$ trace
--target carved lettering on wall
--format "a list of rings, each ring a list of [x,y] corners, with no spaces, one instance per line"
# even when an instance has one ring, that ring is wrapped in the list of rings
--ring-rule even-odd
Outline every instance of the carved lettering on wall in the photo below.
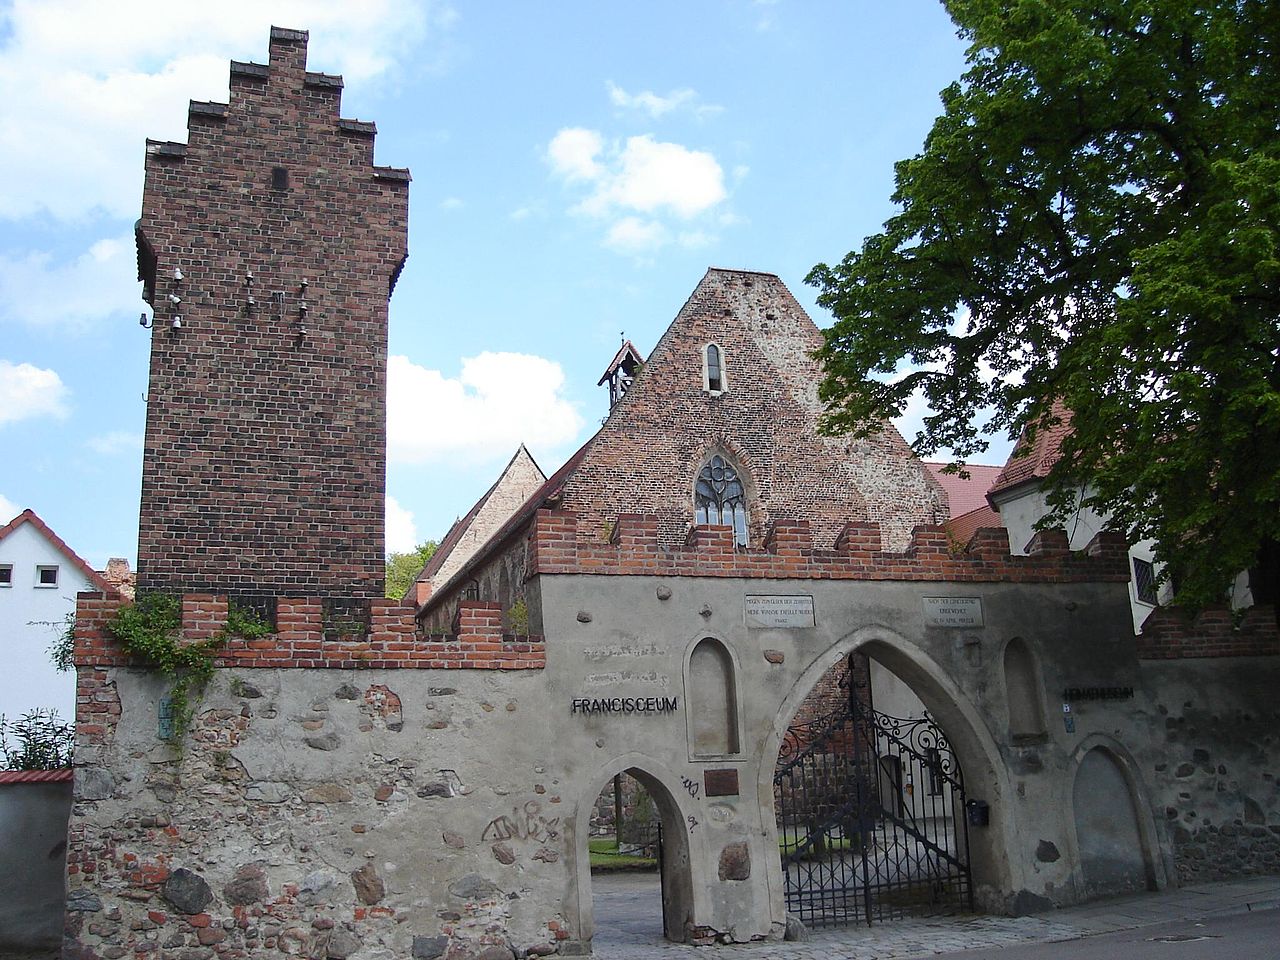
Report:
[[[815,626],[814,597],[807,595],[746,595],[744,602],[744,614],[747,627],[767,629],[794,629],[811,628]]]
[[[666,656],[668,652],[666,648],[660,647],[654,643],[639,642],[632,644],[617,644],[594,648],[589,648],[583,651],[583,657],[589,662],[596,663],[615,658],[637,658]]]
[[[927,625],[939,627],[956,628],[984,627],[984,623],[981,599],[974,597],[923,597],[922,602],[924,618]]]

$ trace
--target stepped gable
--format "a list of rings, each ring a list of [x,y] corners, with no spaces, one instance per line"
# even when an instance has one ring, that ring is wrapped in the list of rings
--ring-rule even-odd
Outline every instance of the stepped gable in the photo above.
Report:
[[[915,525],[940,521],[946,517],[945,494],[891,425],[869,441],[818,436],[820,368],[811,354],[822,344],[822,335],[777,275],[712,267],[708,271],[653,350],[560,491],[560,506],[578,513],[581,536],[597,535],[621,513],[657,514],[661,541],[672,546],[681,543],[693,522],[693,492],[697,473],[710,456],[718,452],[738,466],[748,492],[750,541],[759,544],[772,521],[781,516],[807,518],[819,538],[832,539],[849,518],[881,523],[888,549],[903,549]],[[715,343],[722,355],[724,379],[722,391],[706,389],[704,347]]]
[[[381,597],[384,572],[385,395],[388,299],[407,255],[408,170],[374,166],[375,124],[341,117],[342,78],[307,70],[307,32],[272,27],[268,65],[231,62],[229,103],[190,103],[187,144],[148,141],[142,214],[136,228],[140,280],[154,311],[139,537],[138,587],[144,590],[306,595],[360,599]]]

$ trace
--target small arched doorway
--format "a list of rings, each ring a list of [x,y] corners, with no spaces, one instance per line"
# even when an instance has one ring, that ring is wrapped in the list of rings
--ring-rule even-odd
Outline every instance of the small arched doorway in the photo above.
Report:
[[[1139,810],[1129,778],[1115,752],[1099,744],[1087,750],[1080,759],[1075,775],[1072,793],[1074,824],[1085,898],[1094,899],[1156,888],[1156,880],[1139,816]]]
[[[600,931],[602,939],[621,939],[633,944],[644,940],[685,942],[693,921],[693,887],[688,836],[684,816],[674,796],[660,777],[639,765],[632,765],[624,758],[600,773],[580,805],[576,825],[576,869],[579,913],[579,936],[584,945],[592,942]],[[634,883],[618,892],[614,883],[614,893],[607,897],[596,899],[590,862],[590,824],[596,799],[610,787],[619,773],[634,782],[650,805],[657,858],[657,873],[652,879],[653,891],[640,888],[645,885]],[[597,914],[597,908],[607,910],[617,903],[623,903],[628,916],[622,925],[610,923],[615,917]],[[601,887],[609,887],[608,880],[600,882]]]
[[[795,712],[783,738],[774,773],[774,794],[786,911],[810,926],[832,926],[974,910],[964,778],[954,748],[907,682],[862,651],[852,651],[836,661],[814,685]],[[878,710],[876,693],[892,711]]]

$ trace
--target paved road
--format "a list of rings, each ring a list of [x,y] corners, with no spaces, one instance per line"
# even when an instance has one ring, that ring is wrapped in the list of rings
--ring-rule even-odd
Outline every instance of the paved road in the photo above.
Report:
[[[1280,955],[1280,909],[1208,918],[1200,921],[1177,921],[1120,933],[1095,936],[1065,942],[1020,946],[996,950],[986,949],[964,951],[949,955],[948,960],[1113,960],[1119,956],[1127,960],[1276,960]]]
[[[872,926],[816,931],[808,941],[743,944],[714,953],[735,960],[904,960],[946,953],[958,958],[998,957],[1002,960],[1056,960],[1060,957],[1180,960],[1209,956],[1217,960],[1280,960],[1280,876],[1193,887],[1098,902],[1028,917],[969,916],[893,921]],[[650,873],[593,876],[593,899],[596,918],[595,956],[604,960],[705,960],[711,951],[662,940],[660,895],[656,877]],[[1243,951],[1252,950],[1250,937],[1260,938],[1262,953],[1235,952],[1235,940],[1158,940],[1154,937],[1198,935],[1194,922],[1214,923],[1252,911],[1233,934]],[[1132,943],[1149,944],[1152,953],[1138,953]],[[1018,953],[1023,950],[1063,949],[1061,953]],[[1102,937],[1101,953],[1088,951]]]

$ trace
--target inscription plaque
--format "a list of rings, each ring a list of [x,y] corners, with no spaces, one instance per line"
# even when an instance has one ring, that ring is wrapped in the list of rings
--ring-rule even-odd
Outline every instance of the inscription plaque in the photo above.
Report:
[[[984,627],[983,613],[980,598],[952,597],[923,597],[922,601],[925,620],[928,625],[942,627]]]
[[[813,597],[808,595],[746,595],[745,600],[745,619],[747,627],[777,629],[811,628],[815,626],[815,619]]]
[[[738,770],[734,768],[726,768],[724,769],[709,769],[704,772],[705,797],[725,796],[739,796],[739,777]]]

